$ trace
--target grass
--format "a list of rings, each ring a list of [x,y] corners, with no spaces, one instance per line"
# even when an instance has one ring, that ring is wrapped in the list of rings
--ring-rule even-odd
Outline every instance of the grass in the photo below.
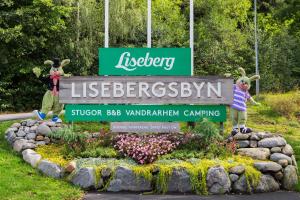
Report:
[[[4,133],[7,127],[8,127],[14,122],[1,122],[0,127],[0,200],[39,200],[43,199],[52,200],[75,200],[82,199],[84,192],[78,188],[73,186],[65,181],[55,179],[46,177],[41,174],[35,169],[28,164],[24,162],[20,155],[14,152],[4,138]]]

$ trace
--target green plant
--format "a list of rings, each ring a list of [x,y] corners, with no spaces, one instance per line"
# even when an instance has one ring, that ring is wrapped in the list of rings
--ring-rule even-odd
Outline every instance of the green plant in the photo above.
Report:
[[[90,157],[111,158],[120,158],[120,154],[114,149],[110,147],[98,147],[94,149],[87,149],[79,154],[80,157],[86,158]]]
[[[222,139],[222,137],[219,133],[219,130],[217,126],[212,122],[211,122],[207,119],[203,119],[202,121],[198,123],[192,131],[192,133],[198,136],[200,136],[202,141],[207,144],[211,143],[215,141],[218,141]]]
[[[84,133],[75,132],[73,126],[67,126],[62,128],[57,131],[51,132],[49,135],[49,137],[56,139],[60,139],[63,143],[65,147],[66,151],[72,154],[77,154],[85,150],[87,145],[86,140],[88,137],[88,133],[84,132]]]

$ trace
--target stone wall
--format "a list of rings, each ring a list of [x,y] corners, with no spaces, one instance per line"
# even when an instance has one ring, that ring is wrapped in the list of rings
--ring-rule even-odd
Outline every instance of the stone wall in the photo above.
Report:
[[[223,166],[214,166],[209,168],[205,177],[206,181],[207,190],[210,194],[268,192],[275,191],[281,189],[292,190],[298,181],[297,171],[298,171],[297,165],[292,147],[286,141],[282,136],[264,132],[259,132],[248,134],[238,134],[228,140],[230,141],[235,140],[239,145],[238,154],[255,158],[254,167],[262,173],[257,185],[248,182],[245,172],[246,168],[243,164],[231,168],[226,171]],[[54,178],[63,178],[67,176],[70,182],[84,189],[97,189],[101,188],[111,192],[126,191],[142,192],[143,191],[159,191],[159,186],[144,177],[137,176],[128,166],[119,166],[114,169],[108,168],[102,169],[101,173],[97,175],[94,167],[78,167],[75,160],[71,162],[66,166],[60,166],[43,158],[33,150],[39,145],[46,145],[52,141],[46,136],[52,131],[58,130],[63,125],[50,122],[42,122],[34,120],[25,120],[14,124],[6,130],[5,135],[6,139],[12,146],[15,151],[22,153],[23,159],[32,166],[36,168],[44,174]],[[193,187],[189,173],[183,168],[173,169],[171,174],[167,181],[167,185],[166,192],[180,192],[184,193],[193,192]],[[152,171],[153,177],[157,177],[159,170]]]

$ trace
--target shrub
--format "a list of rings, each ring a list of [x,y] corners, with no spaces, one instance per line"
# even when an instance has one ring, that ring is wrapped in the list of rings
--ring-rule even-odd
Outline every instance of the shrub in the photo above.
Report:
[[[222,139],[222,137],[219,133],[219,130],[217,126],[212,122],[211,122],[207,119],[203,119],[202,121],[198,123],[192,131],[193,134],[200,136],[202,141],[207,144],[208,144],[212,142],[218,141]]]
[[[293,91],[295,92],[291,92],[283,94],[268,94],[265,96],[265,100],[266,104],[272,108],[272,110],[273,110],[284,116],[289,117],[289,118],[300,114],[300,92],[298,91]]]

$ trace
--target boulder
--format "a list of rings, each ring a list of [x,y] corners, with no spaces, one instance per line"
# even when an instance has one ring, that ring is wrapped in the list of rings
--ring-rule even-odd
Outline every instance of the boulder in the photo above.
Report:
[[[37,146],[41,146],[46,145],[45,141],[37,141],[36,144]]]
[[[30,127],[26,127],[25,126],[24,131],[26,134],[30,133]]]
[[[294,153],[293,148],[291,147],[292,146],[288,144],[284,146],[282,150],[282,153],[288,156],[292,156]]]
[[[296,167],[297,171],[298,170],[298,166],[294,155],[291,156],[292,161],[292,165]]]
[[[250,140],[256,140],[257,141],[261,139],[257,136],[257,134],[256,133],[252,133],[250,137]]]
[[[234,174],[240,175],[241,174],[245,172],[245,167],[241,165],[236,166],[232,167],[229,169],[229,173]]]
[[[31,127],[35,125],[38,121],[36,120],[27,120],[26,122],[26,126]]]
[[[6,136],[7,141],[11,144],[15,141],[16,137],[16,134],[12,131],[13,132],[8,132]]]
[[[44,136],[48,136],[49,133],[51,133],[51,129],[46,125],[44,124],[40,124],[37,128],[36,133]]]
[[[51,162],[47,160],[42,160],[38,165],[38,169],[44,174],[51,177],[56,178],[62,178],[63,176],[63,171],[61,167],[56,164]]]
[[[17,132],[18,130],[19,129],[15,127],[11,127],[7,129],[6,128],[5,134],[8,134],[10,132]]]
[[[284,146],[287,144],[285,139],[281,137],[272,137],[270,138],[265,138],[259,141],[258,143],[258,147],[271,148],[273,147]]]
[[[168,181],[168,192],[184,192],[182,193],[191,192],[192,190],[192,185],[191,187],[190,177],[188,173],[185,169],[174,169],[171,176],[170,177]]]
[[[25,131],[24,131],[20,129],[16,134],[18,137],[24,137],[26,135]]]
[[[249,146],[250,144],[249,140],[239,140],[237,141],[239,148],[245,148]]]
[[[96,188],[96,178],[95,169],[91,167],[85,167],[87,168],[82,168],[72,177],[71,182],[75,185],[79,186],[84,189]]]
[[[65,168],[65,171],[69,173],[73,172],[76,168],[76,162],[74,161],[72,161],[68,163]]]
[[[289,190],[294,190],[297,183],[298,183],[298,179],[297,172],[295,166],[289,165],[284,169],[284,172],[282,184],[283,188]]]
[[[14,123],[10,126],[13,128],[18,128],[22,125],[19,123]]]
[[[25,138],[28,140],[32,140],[30,139],[34,140],[36,138],[36,134],[32,132],[31,132],[27,134]]]
[[[262,175],[257,186],[254,188],[254,192],[260,193],[267,192],[271,192],[276,191],[280,189],[280,187],[277,181],[270,175]]]
[[[271,149],[271,153],[281,153],[281,149],[282,151],[281,147],[272,147]]]
[[[234,139],[239,140],[246,140],[251,136],[248,134],[237,133],[237,134],[233,136]]]
[[[115,192],[122,191],[152,191],[151,182],[147,180],[143,177],[138,177],[134,174],[132,170],[124,166],[119,166],[118,168],[117,166],[115,173],[115,177],[111,180],[107,189],[107,191]]]
[[[288,161],[285,159],[281,159],[280,161],[279,159],[277,163],[281,165],[282,167],[286,167],[288,165]]]
[[[35,125],[35,126],[30,127],[30,132],[36,133],[37,127],[39,127]]]
[[[255,134],[261,139],[273,137],[273,134],[266,132],[259,132]]]
[[[33,167],[36,167],[38,163],[41,159],[42,158],[40,154],[38,154],[34,151],[30,149],[27,149],[22,152],[23,158],[23,159]]]
[[[276,173],[275,172],[274,176],[276,179],[280,181],[280,179],[281,181],[283,177],[283,173],[280,171]]]
[[[275,161],[273,162],[278,162],[279,160],[286,159],[290,165],[291,163],[292,165],[292,159],[288,156],[284,154],[280,153],[274,153],[270,156],[270,160]]]
[[[229,178],[225,170],[222,166],[218,166],[216,167],[211,167],[208,171],[206,179],[208,189],[209,193],[214,194],[223,194],[230,191],[231,183]]]
[[[22,152],[20,151],[27,149],[32,149],[36,148],[36,145],[34,143],[28,142],[30,141],[23,139],[19,139],[21,140],[16,140],[13,145],[13,149],[18,152]]]
[[[255,162],[254,165],[255,168],[264,173],[265,172],[277,172],[281,170],[282,168],[283,167],[279,164],[275,162],[263,161],[259,162]]]
[[[255,140],[250,140],[250,142],[249,146],[252,148],[256,148],[258,144],[259,143]]]
[[[229,177],[232,183],[233,182],[234,182],[238,180],[239,176],[235,174],[230,174]]]
[[[43,141],[44,140],[44,136],[41,135],[37,135],[35,140],[38,141]]]
[[[244,175],[242,175],[238,180],[233,183],[232,190],[236,193],[248,193],[252,192],[252,187],[247,183],[246,176]]]
[[[238,154],[246,156],[252,157],[253,159],[264,160],[268,159],[270,155],[270,150],[267,148],[239,148],[241,149],[237,149]]]

